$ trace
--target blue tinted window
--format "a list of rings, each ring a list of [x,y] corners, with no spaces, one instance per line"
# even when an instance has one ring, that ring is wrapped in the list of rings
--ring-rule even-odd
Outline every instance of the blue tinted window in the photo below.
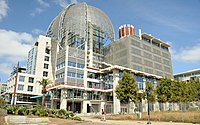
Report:
[[[25,78],[25,76],[19,76],[19,80],[20,82],[24,82]]]
[[[137,84],[137,88],[141,90],[143,89],[143,78],[140,76],[135,76],[136,84]]]
[[[119,71],[119,77],[121,80],[123,72],[121,71]]]
[[[67,76],[71,77],[75,77],[77,75],[73,72],[69,72],[68,71]]]
[[[23,92],[24,88],[24,85],[18,85],[18,90],[22,90]]]
[[[84,68],[84,65],[83,64],[79,64],[78,62],[77,67],[78,68]]]
[[[83,74],[77,74],[77,78],[83,78]]]
[[[68,61],[68,66],[76,67],[76,63],[74,62]]]
[[[146,78],[147,83],[148,82],[152,82],[150,83],[154,84],[154,79],[150,78]]]

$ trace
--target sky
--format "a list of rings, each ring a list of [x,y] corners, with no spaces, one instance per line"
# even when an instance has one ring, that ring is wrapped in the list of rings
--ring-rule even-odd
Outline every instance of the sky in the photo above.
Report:
[[[171,45],[170,51],[171,51],[173,74],[200,68],[200,0],[0,0],[0,82],[5,82],[8,78],[13,68],[19,60],[20,66],[25,66],[28,52],[33,44],[40,34],[45,35],[47,29],[52,20],[54,19],[63,8],[72,3],[76,3],[85,2],[89,5],[94,6],[98,8],[107,14],[111,21],[115,30],[115,39],[118,39],[118,27],[125,24],[133,24],[137,35],[140,28],[143,33],[147,33],[168,43]]]

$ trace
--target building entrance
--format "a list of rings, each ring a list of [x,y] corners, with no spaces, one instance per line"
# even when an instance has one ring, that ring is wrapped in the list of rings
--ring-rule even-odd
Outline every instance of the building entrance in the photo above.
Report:
[[[81,102],[77,102],[71,103],[73,102],[68,102],[67,105],[67,110],[69,111],[73,111],[73,106],[74,108],[74,112],[79,113],[81,113]],[[74,103],[74,107],[73,105]]]

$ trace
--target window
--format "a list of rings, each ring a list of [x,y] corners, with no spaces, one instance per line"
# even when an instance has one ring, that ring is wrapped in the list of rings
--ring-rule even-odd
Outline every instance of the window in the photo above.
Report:
[[[28,90],[26,91],[31,91],[32,93],[33,89],[33,86],[28,86]]]
[[[44,65],[44,69],[48,69],[48,65],[50,65],[45,63]]]
[[[46,48],[45,52],[46,54],[50,54],[50,49]]]
[[[71,77],[75,77],[77,75],[73,72],[69,72],[68,71],[67,76]]]
[[[135,76],[137,87],[138,89],[142,90],[143,88],[143,78],[140,76]]]
[[[84,64],[79,64],[78,62],[77,67],[78,68],[84,68]]]
[[[76,67],[76,63],[74,62],[68,61],[68,66]]]
[[[22,90],[23,92],[24,86],[25,85],[18,85],[18,90]]]
[[[45,56],[44,61],[49,61],[49,57],[47,56]]]
[[[83,78],[83,74],[77,74],[77,78]]]
[[[34,83],[34,78],[33,77],[29,77],[29,83]]]
[[[151,51],[151,47],[144,44],[143,45],[143,49],[148,50],[146,51]]]
[[[43,72],[43,76],[47,77],[48,76],[48,72],[44,71]]]
[[[25,78],[25,76],[19,76],[19,80],[20,82],[24,82]]]

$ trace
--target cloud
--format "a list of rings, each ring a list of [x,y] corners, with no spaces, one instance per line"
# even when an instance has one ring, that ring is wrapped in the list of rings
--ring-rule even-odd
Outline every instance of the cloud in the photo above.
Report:
[[[10,74],[11,68],[12,66],[16,65],[18,61],[22,62],[26,60],[28,51],[30,50],[32,44],[35,40],[32,35],[24,32],[17,32],[9,30],[1,29],[0,30],[0,39],[1,37],[0,43],[1,47],[0,45],[0,74],[6,74],[6,75]]]
[[[0,0],[0,21],[7,15],[9,7],[8,6],[6,0]]]
[[[69,3],[68,4],[67,0],[54,0],[54,2],[62,7],[66,7]]]
[[[189,63],[196,63],[200,62],[200,43],[197,43],[196,45],[189,47],[182,48],[178,51],[172,51],[173,59],[180,62]]]
[[[38,28],[32,30],[32,32],[33,34],[38,35],[44,35],[45,33],[46,32],[40,29],[36,29]]]
[[[68,3],[69,0],[68,1],[66,0],[54,0],[54,2],[62,7],[65,7],[69,5],[69,4],[78,3],[78,1],[76,0],[72,0],[69,2]]]
[[[50,7],[50,5],[47,1],[46,3],[45,0],[37,0],[37,2],[39,5],[39,7],[35,8],[35,9],[31,14],[31,16],[36,16],[34,15],[39,14],[46,10],[46,9]]]
[[[71,0],[71,3],[78,3],[78,1],[76,0]]]
[[[51,6],[46,2],[43,1],[45,0],[37,0],[37,1],[42,7],[46,7],[46,8]]]
[[[2,70],[0,70],[2,74],[9,75],[11,74],[12,70],[11,71],[12,67],[13,66],[11,66],[7,63],[0,63],[0,69]]]

